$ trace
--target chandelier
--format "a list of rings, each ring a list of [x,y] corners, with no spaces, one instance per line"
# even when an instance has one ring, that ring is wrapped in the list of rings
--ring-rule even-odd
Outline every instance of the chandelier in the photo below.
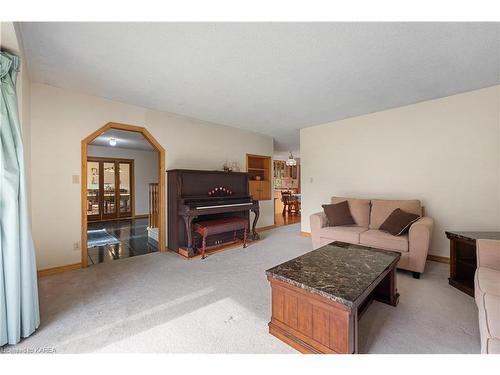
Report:
[[[293,158],[293,155],[290,151],[290,155],[287,161],[286,160],[286,165],[289,166],[295,166],[297,165],[297,161]]]

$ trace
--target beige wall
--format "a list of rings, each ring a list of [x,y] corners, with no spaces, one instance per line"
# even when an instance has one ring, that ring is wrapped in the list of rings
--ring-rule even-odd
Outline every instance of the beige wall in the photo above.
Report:
[[[0,46],[2,50],[5,50],[18,56],[21,58],[21,67],[17,79],[16,87],[18,99],[18,104],[19,118],[21,125],[21,129],[23,141],[25,160],[26,174],[26,178],[28,190],[28,200],[30,203],[30,175],[31,171],[30,158],[31,127],[30,122],[30,96],[31,98],[30,89],[31,85],[27,67],[23,52],[22,41],[13,22],[0,22]]]
[[[135,215],[139,215],[148,214],[149,208],[149,183],[158,182],[158,152],[154,151],[138,150],[129,149],[109,146],[110,147],[89,145],[87,149],[88,156],[119,158],[134,159],[134,178],[135,200]]]
[[[449,256],[449,246],[444,230],[500,230],[499,118],[500,86],[488,88],[358,117],[302,129],[300,135],[302,178],[302,231],[310,231],[309,214],[321,211],[321,204],[327,202],[332,195],[374,198],[420,199],[425,206],[426,213],[435,219],[435,228],[430,253],[443,256]]]
[[[33,231],[37,254],[37,264],[39,269],[80,262],[80,249],[74,250],[74,243],[80,240],[81,221],[80,184],[72,184],[72,175],[80,175],[80,141],[97,129],[110,121],[146,127],[166,150],[166,168],[220,169],[225,161],[237,161],[243,170],[246,153],[273,155],[273,140],[268,136],[210,123],[170,113],[160,112],[56,88],[43,84],[33,83],[31,103],[32,127],[32,171]],[[273,225],[274,218],[272,201],[262,201],[259,227]]]

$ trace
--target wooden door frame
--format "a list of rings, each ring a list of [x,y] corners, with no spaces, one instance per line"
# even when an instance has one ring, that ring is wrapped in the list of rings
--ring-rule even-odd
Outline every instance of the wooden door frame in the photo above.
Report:
[[[159,211],[158,218],[159,236],[158,241],[159,251],[166,251],[165,242],[165,225],[166,221],[165,214],[166,210],[165,203],[165,150],[146,128],[137,126],[119,123],[110,122],[95,131],[81,141],[81,226],[82,230],[81,235],[81,263],[83,268],[88,266],[87,228],[86,206],[87,192],[87,147],[93,140],[106,131],[110,129],[116,129],[141,133],[144,137],[155,149],[159,154],[158,172],[159,192]]]
[[[135,217],[135,163],[134,159],[123,158],[109,157],[103,157],[87,156],[87,162],[104,162],[118,164],[122,163],[126,163],[130,164],[129,178],[130,188],[130,216],[121,216],[120,207],[118,203],[118,209],[116,212],[116,218],[106,219],[102,218],[98,220],[90,220],[94,222],[115,220],[126,219],[131,219]],[[119,172],[117,175],[115,172],[115,185],[118,186],[118,190],[115,190],[115,200],[119,198],[120,194],[119,189]],[[101,172],[104,173],[104,170]]]

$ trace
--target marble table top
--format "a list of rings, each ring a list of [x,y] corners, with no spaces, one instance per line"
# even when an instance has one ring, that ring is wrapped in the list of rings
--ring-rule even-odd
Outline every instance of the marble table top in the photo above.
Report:
[[[447,236],[451,236],[460,237],[466,239],[473,239],[471,240],[483,239],[500,240],[500,232],[492,232],[470,231],[446,231]]]
[[[370,285],[388,268],[399,260],[400,254],[396,252],[382,250],[339,242],[334,242],[274,267],[266,271],[267,275],[345,305],[349,308],[361,301],[356,301]]]

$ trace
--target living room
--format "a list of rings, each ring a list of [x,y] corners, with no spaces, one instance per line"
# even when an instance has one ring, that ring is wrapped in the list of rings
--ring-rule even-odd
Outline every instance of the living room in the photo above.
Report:
[[[86,23],[61,13],[61,21],[33,22],[13,13],[1,22],[2,120],[0,350],[8,362],[14,353],[89,354],[88,360],[113,361],[96,353],[189,353],[195,359],[209,353],[226,361],[226,354],[251,354],[228,359],[250,366],[281,369],[290,361],[297,361],[297,372],[308,362],[297,354],[372,354],[353,361],[353,369],[381,357],[381,368],[404,358],[418,364],[418,356],[401,357],[394,354],[457,354],[455,366],[498,366],[495,358],[488,364],[469,354],[500,354],[500,24],[489,18],[409,22],[404,18],[382,23],[383,17],[357,21],[291,18],[285,22],[217,22],[212,18],[182,18],[178,21],[106,15]],[[329,367],[352,360],[322,355]],[[205,371],[201,361],[188,360],[195,371]],[[190,357],[171,356],[178,367]],[[263,359],[255,354],[293,354]],[[141,154],[152,157],[140,165]],[[436,356],[440,366],[447,357]],[[103,238],[90,238],[97,230]]]

